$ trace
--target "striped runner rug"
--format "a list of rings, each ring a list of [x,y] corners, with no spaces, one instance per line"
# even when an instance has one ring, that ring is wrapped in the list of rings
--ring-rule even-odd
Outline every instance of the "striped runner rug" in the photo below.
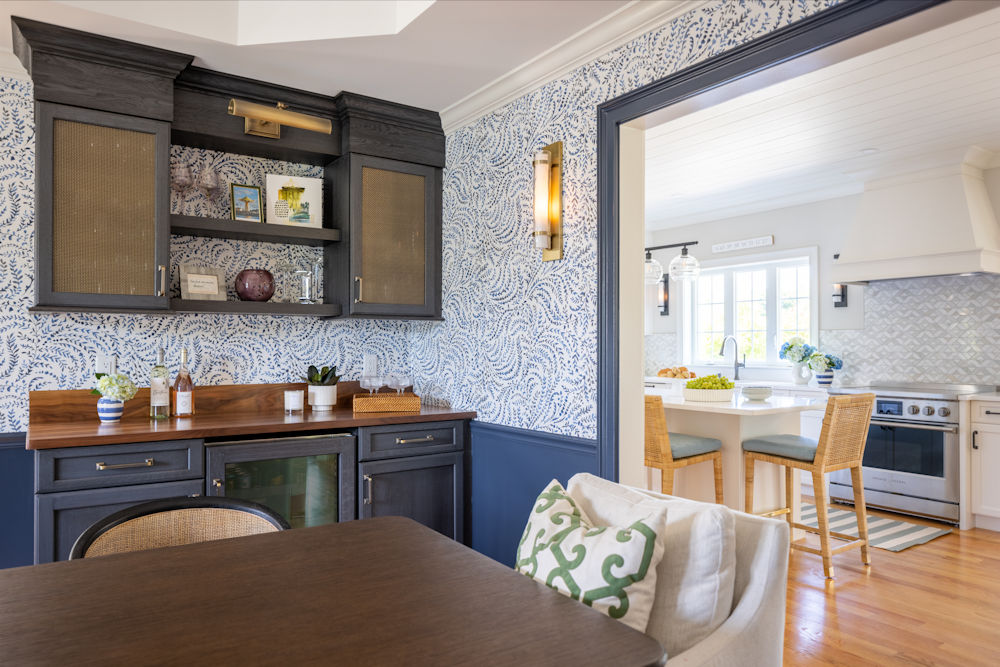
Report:
[[[871,546],[895,552],[901,551],[913,546],[923,544],[938,537],[951,533],[952,529],[942,529],[879,516],[868,515],[869,541]],[[854,536],[858,535],[856,516],[853,510],[835,509],[831,507],[827,511],[831,530]],[[815,505],[803,504],[801,508],[801,523],[818,528]]]

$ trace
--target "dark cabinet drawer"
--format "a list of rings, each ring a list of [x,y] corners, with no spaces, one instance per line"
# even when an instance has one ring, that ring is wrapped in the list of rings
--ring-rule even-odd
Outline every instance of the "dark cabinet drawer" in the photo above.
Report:
[[[363,427],[359,429],[360,454],[359,460],[364,461],[456,451],[462,450],[464,446],[464,422],[460,421],[436,422],[416,424]]]
[[[40,450],[36,452],[36,493],[112,487],[202,478],[204,473],[203,440],[177,440],[171,441]]]

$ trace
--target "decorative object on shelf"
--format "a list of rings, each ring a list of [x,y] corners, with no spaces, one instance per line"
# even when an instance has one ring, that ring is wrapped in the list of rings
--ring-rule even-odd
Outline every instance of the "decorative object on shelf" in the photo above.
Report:
[[[735,383],[727,378],[717,375],[709,375],[689,380],[683,389],[683,396],[686,400],[704,402],[730,402],[734,393]]]
[[[187,165],[183,164],[175,165],[171,168],[171,188],[178,192],[184,192],[191,186],[193,181],[190,169]]]
[[[665,275],[661,263],[652,258],[651,252],[656,250],[681,247],[681,253],[670,261],[666,274],[671,280],[686,282],[696,279],[700,274],[700,264],[697,259],[688,254],[687,246],[698,245],[697,241],[645,247],[644,280],[647,285],[655,285],[664,279]]]
[[[310,365],[303,379],[308,383],[308,401],[314,412],[329,412],[337,402],[337,383],[341,377],[336,372],[336,366],[318,368],[314,365]]]
[[[268,204],[267,223],[318,228],[322,228],[323,179],[307,177],[266,174],[266,200]]]
[[[833,300],[833,304],[835,308],[847,307],[848,303],[847,292],[847,285],[838,283],[833,285],[833,292],[832,296]]]
[[[195,186],[206,198],[211,199],[218,193],[219,187],[219,180],[218,175],[212,165],[206,165],[201,171],[196,179]]]
[[[280,130],[282,125],[325,134],[332,134],[332,121],[329,119],[287,110],[286,103],[279,102],[273,107],[237,99],[230,99],[228,106],[229,115],[241,116],[245,118],[244,130],[245,134],[276,139],[280,139]]]
[[[386,381],[387,386],[396,391],[397,395],[401,395],[404,393],[404,389],[411,386],[414,380],[407,375],[399,373],[395,373],[390,375],[389,375]]]
[[[317,262],[305,268],[300,267],[292,272],[297,279],[298,295],[298,302],[302,304],[314,304],[319,302],[319,283],[322,264]]]
[[[270,272],[264,269],[245,269],[236,276],[235,283],[236,292],[241,300],[263,302],[268,301],[275,292],[275,284],[273,276]]]
[[[303,390],[284,390],[284,410],[286,415],[302,413],[304,409],[304,394]],[[334,397],[334,404],[336,400]]]
[[[387,412],[419,412],[421,408],[421,398],[415,394],[408,392],[402,393],[389,393],[355,394],[352,401],[353,412],[358,413]]]
[[[232,220],[252,222],[263,222],[261,200],[261,191],[259,187],[234,183],[230,185],[230,192],[231,196],[230,205]]]
[[[835,370],[839,370],[843,367],[843,363],[841,359],[833,355],[819,352],[816,352],[808,358],[808,364],[817,380],[818,386],[831,386],[833,379]]]
[[[792,381],[798,385],[804,385],[809,382],[811,374],[808,364],[808,360],[818,349],[808,343],[804,338],[796,336],[791,338],[782,345],[779,351],[779,358],[792,362]]]
[[[542,261],[560,260],[563,256],[563,240],[561,186],[562,158],[562,142],[558,141],[546,146],[534,154],[533,163],[533,229],[534,247],[542,250]]]
[[[660,316],[669,316],[669,276],[664,275],[660,283],[658,304],[660,308]]]
[[[123,414],[124,402],[133,398],[136,394],[138,389],[128,376],[113,369],[111,373],[96,373],[97,385],[91,393],[102,396],[97,402],[97,410],[100,421],[104,423],[111,423],[118,422]]]
[[[223,271],[217,268],[196,264],[181,264],[179,268],[180,278],[181,298],[195,300],[226,301],[225,279]]]

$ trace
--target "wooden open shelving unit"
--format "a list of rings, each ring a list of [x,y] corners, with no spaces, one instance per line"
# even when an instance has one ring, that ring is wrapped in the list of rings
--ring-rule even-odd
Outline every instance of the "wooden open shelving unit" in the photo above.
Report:
[[[299,227],[288,225],[279,225],[170,214],[170,234],[231,239],[321,247],[341,240],[340,229]]]

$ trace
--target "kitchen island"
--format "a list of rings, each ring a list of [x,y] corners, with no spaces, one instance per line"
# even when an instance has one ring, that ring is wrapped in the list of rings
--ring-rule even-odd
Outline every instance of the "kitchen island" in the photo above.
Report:
[[[772,434],[800,434],[800,412],[818,409],[824,401],[788,396],[773,396],[764,401],[752,401],[735,392],[733,398],[726,402],[711,402],[691,401],[665,390],[646,388],[646,394],[660,396],[663,400],[668,431],[720,439],[722,444],[724,504],[733,509],[744,511],[744,477],[742,442],[747,439]],[[759,513],[784,506],[784,478],[781,468],[772,464],[757,463],[755,475],[754,513]],[[711,465],[697,465],[684,468],[675,477],[674,495],[707,502],[714,502],[714,481]],[[793,519],[799,521],[799,475],[793,475]]]

